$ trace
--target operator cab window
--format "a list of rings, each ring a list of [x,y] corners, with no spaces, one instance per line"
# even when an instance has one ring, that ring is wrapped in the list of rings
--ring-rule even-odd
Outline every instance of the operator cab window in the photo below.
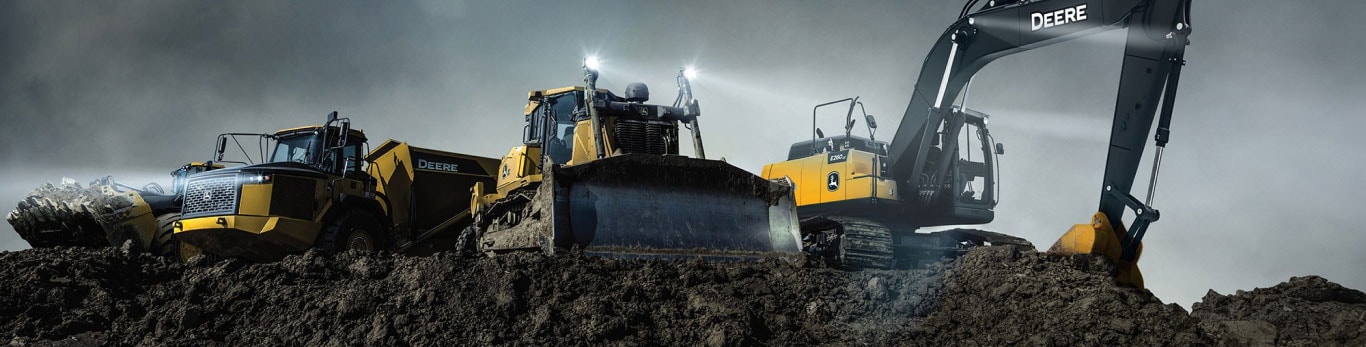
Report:
[[[572,158],[574,142],[574,131],[575,127],[574,114],[578,101],[578,93],[566,93],[551,99],[553,103],[541,107],[541,112],[553,111],[553,115],[548,112],[540,116],[546,118],[553,116],[553,119],[547,119],[549,124],[545,151],[554,163],[561,164],[567,163]]]
[[[338,149],[329,150],[325,155],[322,162],[322,167],[326,170],[334,174],[341,175],[347,175],[361,168],[357,165],[362,165],[361,160],[358,156],[360,152],[360,143],[352,143]],[[340,152],[341,158],[336,157]],[[350,160],[346,158],[355,158]]]
[[[297,137],[284,138],[279,140],[273,153],[270,160],[272,162],[284,162],[309,163],[312,153],[316,152],[317,143],[316,136],[295,136]]]

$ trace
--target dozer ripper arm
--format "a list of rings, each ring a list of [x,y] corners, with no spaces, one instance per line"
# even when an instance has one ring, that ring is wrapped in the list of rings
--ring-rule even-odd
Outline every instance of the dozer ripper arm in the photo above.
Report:
[[[942,131],[952,132],[953,112],[951,105],[978,71],[997,58],[1110,30],[1128,29],[1123,65],[1116,103],[1098,213],[1091,223],[1077,225],[1052,248],[1057,253],[1102,253],[1117,261],[1120,268],[1119,281],[1143,286],[1135,264],[1141,250],[1140,243],[1147,226],[1158,218],[1158,213],[1150,205],[1163,149],[1168,139],[1171,113],[1190,28],[1189,0],[1094,0],[990,1],[978,11],[968,13],[979,1],[972,0],[965,5],[963,15],[941,35],[923,64],[911,101],[888,150],[892,172],[903,192],[931,191],[943,183],[945,166],[927,168],[927,161],[948,159],[928,158],[933,139]],[[1155,141],[1158,148],[1147,201],[1141,201],[1129,194],[1145,144],[1143,139],[1151,129],[1155,114],[1161,109]],[[1125,230],[1121,220],[1125,209],[1135,209],[1137,216],[1131,228]],[[942,156],[953,154],[954,142],[946,141]]]

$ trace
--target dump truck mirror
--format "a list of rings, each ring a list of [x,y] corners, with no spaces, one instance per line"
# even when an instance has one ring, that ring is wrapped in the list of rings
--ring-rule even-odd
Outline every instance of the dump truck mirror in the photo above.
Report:
[[[217,154],[216,159],[218,161],[222,161],[226,147],[226,137],[220,136],[218,145],[216,153]]]
[[[817,137],[822,139],[826,137],[825,136],[820,128],[818,128],[815,130]]]
[[[995,147],[996,154],[1001,155],[1005,154],[1004,153],[1004,147],[1002,143],[997,143],[996,142]]]
[[[865,115],[865,121],[869,128],[873,129],[877,129],[877,124],[873,116],[871,115]]]
[[[327,115],[327,123],[329,124],[332,122],[336,121],[336,120],[338,116],[338,112],[337,111],[333,111]]]
[[[344,121],[346,122],[341,122],[341,132],[339,136],[339,147],[343,147],[347,145],[349,139],[349,135],[350,125],[349,121]],[[335,115],[335,111],[333,114]]]

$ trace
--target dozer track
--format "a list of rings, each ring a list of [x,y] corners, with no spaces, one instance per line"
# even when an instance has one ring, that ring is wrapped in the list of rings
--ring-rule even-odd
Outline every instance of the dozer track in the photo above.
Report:
[[[479,250],[485,253],[496,253],[514,250],[541,250],[549,252],[567,249],[578,249],[590,255],[661,258],[700,256],[706,258],[750,258],[799,253],[798,226],[790,185],[764,179],[720,161],[671,156],[625,154],[578,165],[549,168],[544,174],[544,179],[531,196],[515,193],[495,203],[494,207],[476,217],[482,230],[478,243]]]

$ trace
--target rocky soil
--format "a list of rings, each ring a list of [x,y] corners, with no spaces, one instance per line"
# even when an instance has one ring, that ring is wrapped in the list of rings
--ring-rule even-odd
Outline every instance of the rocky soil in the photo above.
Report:
[[[1189,313],[1175,304],[1164,304],[1146,290],[1115,286],[1109,279],[1111,265],[1093,256],[1059,257],[1008,247],[979,248],[956,260],[916,270],[849,271],[777,260],[731,263],[698,261],[622,260],[529,254],[476,258],[443,253],[428,257],[303,254],[269,264],[202,260],[183,265],[134,251],[109,248],[52,248],[0,253],[0,334],[7,334],[11,345],[783,345],[1330,345],[1362,345],[1366,295],[1316,277],[1300,277],[1274,287],[1224,296],[1212,292]]]

